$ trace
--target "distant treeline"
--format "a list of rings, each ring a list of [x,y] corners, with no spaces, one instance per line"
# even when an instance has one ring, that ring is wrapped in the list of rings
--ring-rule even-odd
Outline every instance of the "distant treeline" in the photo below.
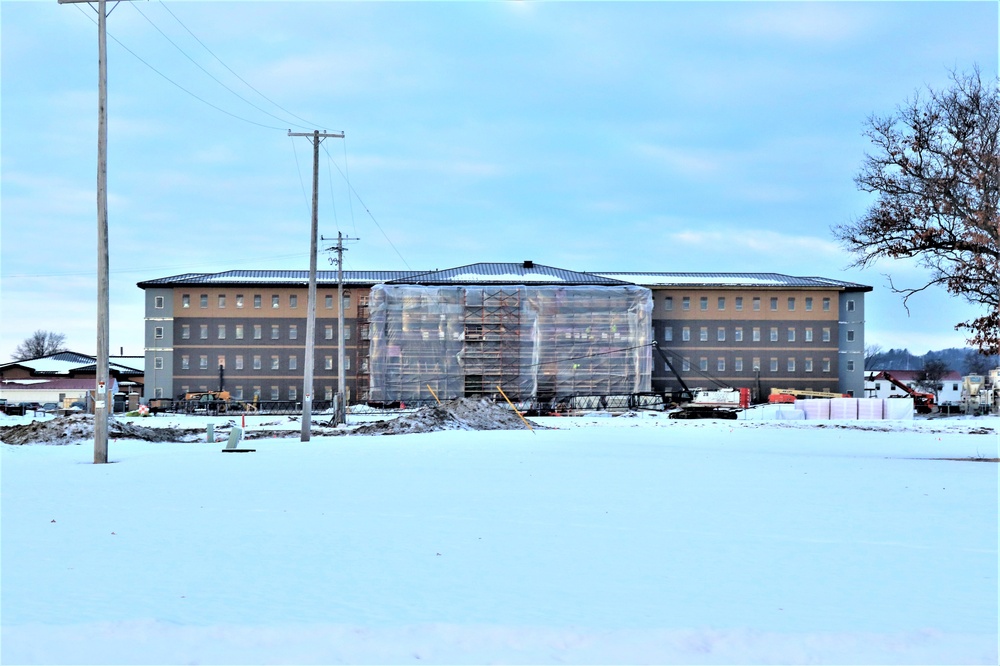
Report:
[[[930,351],[923,355],[914,355],[906,349],[892,349],[885,351],[876,346],[866,349],[865,368],[871,370],[912,370],[917,371],[923,369],[927,361],[940,360],[951,370],[963,374],[984,373],[993,368],[1000,367],[1000,356],[984,356],[971,349],[950,348],[938,351]]]

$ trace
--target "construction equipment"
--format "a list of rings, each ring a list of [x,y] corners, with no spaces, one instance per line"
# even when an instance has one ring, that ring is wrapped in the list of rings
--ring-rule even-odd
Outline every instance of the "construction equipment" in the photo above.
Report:
[[[847,394],[825,391],[820,391],[778,388],[772,388],[768,403],[787,403],[794,402],[794,398],[816,398],[823,399],[849,397]]]
[[[750,388],[723,388],[714,390],[700,389],[694,389],[691,401],[681,405],[678,411],[670,413],[669,418],[676,419],[694,419],[705,418],[736,419],[739,412],[750,407]]]
[[[934,394],[932,393],[916,391],[906,384],[900,381],[887,371],[881,371],[872,378],[873,381],[884,379],[903,391],[906,395],[897,397],[909,397],[913,399],[915,411],[919,414],[929,414],[938,411]]]
[[[962,393],[962,402],[965,414],[978,415],[984,415],[997,410],[998,404],[998,390],[997,381],[1000,377],[1000,369],[990,371],[989,377],[976,374],[963,376]]]
[[[223,390],[219,391],[186,392],[181,406],[184,411],[188,413],[204,412],[210,414],[217,414],[232,411],[242,411],[246,409],[246,405],[240,401],[233,401],[228,391]]]

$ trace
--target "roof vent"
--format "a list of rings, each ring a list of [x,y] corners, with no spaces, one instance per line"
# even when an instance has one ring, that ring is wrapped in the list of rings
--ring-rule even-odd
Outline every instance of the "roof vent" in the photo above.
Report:
[[[525,260],[523,263],[523,268],[528,269],[532,269],[534,268],[534,264],[532,260]]]

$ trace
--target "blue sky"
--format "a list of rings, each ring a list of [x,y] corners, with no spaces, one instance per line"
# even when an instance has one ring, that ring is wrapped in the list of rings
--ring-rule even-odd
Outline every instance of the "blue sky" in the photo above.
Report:
[[[321,155],[320,234],[361,237],[345,255],[346,269],[436,269],[478,262],[526,260],[576,270],[635,271],[760,271],[821,276],[869,284],[866,342],[916,351],[964,345],[953,324],[977,312],[940,290],[911,298],[909,317],[887,282],[917,286],[926,274],[912,262],[890,262],[859,272],[829,230],[862,214],[869,200],[852,182],[864,153],[863,121],[871,114],[886,114],[922,88],[946,86],[950,69],[996,77],[998,58],[997,2],[488,3],[188,2],[121,2],[109,18],[109,200],[112,350],[142,354],[142,295],[136,281],[186,272],[308,267],[311,172],[311,145],[286,131],[344,131],[347,138],[325,140]],[[0,1],[0,238],[2,242],[0,358],[7,359],[20,341],[39,328],[65,333],[71,349],[93,354],[96,336],[97,29],[90,6]]]

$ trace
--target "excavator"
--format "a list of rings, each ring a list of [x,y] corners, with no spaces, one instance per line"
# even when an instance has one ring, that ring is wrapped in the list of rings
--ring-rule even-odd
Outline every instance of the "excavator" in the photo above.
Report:
[[[884,379],[904,392],[905,396],[899,397],[909,397],[913,398],[915,411],[919,414],[929,414],[938,411],[934,395],[931,393],[917,391],[907,385],[896,378],[888,371],[881,371],[872,378],[873,381]]]

